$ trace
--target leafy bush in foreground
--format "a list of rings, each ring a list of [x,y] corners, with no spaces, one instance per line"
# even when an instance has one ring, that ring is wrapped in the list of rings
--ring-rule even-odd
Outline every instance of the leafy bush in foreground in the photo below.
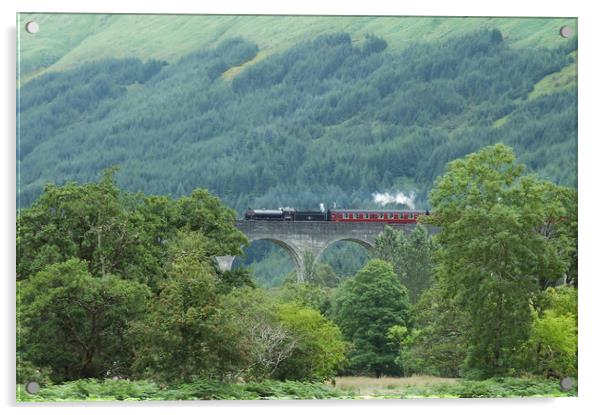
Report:
[[[37,395],[29,395],[20,384],[17,388],[17,401],[26,402],[70,401],[107,401],[124,400],[133,401],[156,400],[228,400],[297,399],[331,399],[362,398],[349,391],[341,391],[321,383],[289,381],[282,382],[273,380],[235,384],[222,383],[217,381],[202,380],[178,385],[166,386],[147,381],[109,380],[95,380],[91,379],[68,382],[58,385],[43,387]],[[380,398],[413,398],[417,397],[460,398],[527,397],[562,397],[577,396],[577,385],[570,391],[562,391],[557,380],[534,378],[494,378],[481,381],[461,381],[455,384],[444,383],[428,385],[407,386],[397,391],[391,390],[390,394],[373,396]]]
[[[577,396],[577,386],[568,391],[561,391],[558,380],[532,378],[534,379],[512,378],[493,378],[488,380],[476,381],[462,381],[456,384],[440,384],[424,386],[407,387],[399,397],[403,398],[420,397],[448,397],[471,398],[516,397],[552,397]]]
[[[97,380],[90,379],[68,382],[58,385],[43,387],[37,395],[29,395],[21,384],[17,386],[17,401],[26,402],[68,401],[103,401],[126,400],[132,401],[155,400],[223,400],[292,399],[325,399],[342,397],[341,393],[331,387],[318,383],[288,381],[284,382],[273,381],[255,382],[240,384],[227,384],[216,381],[202,380],[166,388],[148,381],[108,380]]]

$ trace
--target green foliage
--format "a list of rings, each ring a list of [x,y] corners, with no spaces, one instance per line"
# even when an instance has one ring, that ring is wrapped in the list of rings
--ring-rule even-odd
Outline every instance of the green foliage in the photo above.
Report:
[[[272,291],[279,297],[282,302],[289,303],[293,303],[306,308],[311,308],[319,311],[322,314],[327,316],[332,306],[331,301],[332,291],[325,287],[304,282],[299,283],[295,281],[291,281],[286,283],[278,289]]]
[[[237,254],[247,238],[233,227],[234,214],[205,190],[197,190],[175,201],[163,196],[132,195],[117,190],[108,171],[100,182],[84,185],[49,186],[46,194],[29,209],[22,210],[19,220],[18,242],[23,249],[19,264],[23,271],[19,287],[20,368],[19,379],[37,379],[46,384],[48,375],[56,381],[88,377],[129,376],[150,377],[166,381],[204,379],[264,379],[270,377],[320,380],[333,377],[344,358],[345,345],[337,327],[316,311],[293,304],[280,305],[266,298],[262,291],[252,289],[250,275],[242,269],[220,274],[213,259],[217,254]],[[311,285],[324,307],[326,313],[327,297],[323,287]],[[137,278],[148,285],[131,280],[135,275],[145,275]],[[131,258],[121,260],[128,268],[120,267],[117,258]],[[26,260],[33,257],[35,268]],[[146,265],[150,262],[155,265],[150,271]],[[136,261],[138,253],[145,262]],[[54,256],[44,255],[52,250]]]
[[[548,397],[577,396],[577,390],[576,386],[572,389],[568,391],[562,391],[559,386],[559,382],[552,380],[533,378],[493,378],[488,380],[478,381],[472,381],[464,380],[456,384],[441,384],[430,386],[426,386],[412,387],[405,390],[401,397],[404,398],[415,397],[470,398],[518,397]]]
[[[175,344],[185,345],[201,334],[193,332],[204,324],[218,326],[211,321],[218,293],[226,293],[235,287],[253,284],[245,271],[218,273],[214,260],[215,255],[237,254],[247,238],[234,227],[234,213],[205,190],[197,190],[177,201],[163,196],[147,196],[126,193],[116,187],[113,180],[114,169],[108,169],[99,182],[80,185],[70,183],[64,186],[48,185],[45,192],[31,207],[19,211],[17,227],[18,308],[19,340],[18,351],[22,365],[19,377],[64,379],[131,375],[134,361],[138,373],[161,369],[161,359],[154,360],[162,348]],[[228,342],[223,341],[216,353],[228,351]],[[149,350],[149,355],[141,356],[139,350]],[[148,303],[150,291],[156,293]],[[198,357],[191,353],[190,357],[194,362]],[[164,332],[169,327],[177,332]]]
[[[252,243],[244,250],[244,256],[236,258],[233,264],[234,268],[239,267],[243,267],[249,270],[258,286],[266,288],[276,287],[282,285],[286,276],[290,273],[294,272],[295,266],[291,257],[285,250],[270,241],[262,240],[250,242]]]
[[[303,268],[301,271],[303,275],[303,280],[312,283],[316,283],[317,281],[315,255],[309,250],[307,250],[302,253],[303,264]]]
[[[254,400],[261,399],[328,399],[341,397],[340,393],[334,389],[319,383],[289,381],[283,382],[269,381],[234,384],[208,380],[200,380],[190,383],[184,383],[171,385],[167,388],[150,381],[108,380],[79,380],[58,385],[51,385],[43,387],[37,395],[31,395],[26,393],[23,386],[18,385],[17,394],[17,400],[21,402],[78,401],[109,401],[122,400],[126,401],[167,400],[181,400],[238,399]]]
[[[349,370],[356,372],[369,372],[378,376],[399,374],[400,370],[395,361],[398,353],[398,345],[394,344],[387,336],[389,330],[395,326],[408,327],[410,318],[409,313],[409,301],[407,289],[402,285],[395,274],[391,265],[384,261],[376,259],[370,261],[355,277],[346,281],[341,287],[335,301],[333,315],[343,334],[348,341],[352,342],[352,349],[349,355]]]
[[[433,282],[434,267],[432,255],[435,247],[425,227],[418,224],[412,232],[407,238],[404,230],[398,230],[388,227],[376,238],[373,256],[389,262],[394,265],[395,271],[401,282],[409,291],[410,299],[413,303],[417,302],[422,292],[430,286]]]
[[[223,205],[218,198],[201,189],[194,190],[191,195],[176,200],[163,196],[144,196],[140,194],[130,194],[117,188],[114,182],[115,168],[105,170],[99,182],[80,185],[71,182],[61,187],[50,183],[37,201],[29,208],[19,210],[17,220],[17,274],[19,279],[25,279],[49,265],[75,257],[86,261],[90,273],[95,276],[111,274],[145,283],[155,290],[165,277],[163,265],[168,255],[165,242],[176,237],[178,231],[200,232],[205,235],[206,257],[218,255],[235,255],[241,253],[240,246],[246,243],[246,237],[234,227],[234,212]]]
[[[85,378],[128,375],[133,357],[132,345],[127,334],[128,324],[141,318],[145,311],[149,290],[144,285],[108,274],[102,277],[94,277],[89,273],[86,262],[74,258],[62,263],[50,265],[21,284],[19,294],[21,306],[19,324],[22,328],[18,339],[23,358],[39,367],[52,367],[50,377],[55,381]]]
[[[339,278],[340,282],[355,275],[359,270],[365,266],[369,259],[371,259],[371,255],[366,248],[354,242],[348,241],[339,241],[330,245],[317,260],[321,263],[329,266]],[[324,273],[329,272],[327,268],[324,268]]]
[[[102,179],[97,183],[92,183],[81,186],[71,182],[63,186],[47,185],[43,194],[30,208],[19,211],[17,225],[17,278],[25,278],[36,273],[48,265],[76,257],[86,261],[89,266],[89,270],[95,277],[110,274],[121,275],[126,278],[144,281],[148,276],[145,271],[156,271],[158,264],[140,251],[140,246],[147,242],[137,235],[137,230],[130,218],[131,211],[123,202],[119,191],[112,180],[115,169],[104,171]]]
[[[414,324],[415,328],[405,337],[400,339],[400,354],[399,359],[404,369],[404,375],[422,374],[446,377],[459,377],[461,366],[466,356],[467,342],[465,334],[467,327],[467,317],[446,293],[446,289],[436,284],[421,295],[419,302],[413,308]]]
[[[207,246],[205,254],[210,257],[224,255],[238,255],[242,253],[241,246],[247,243],[246,236],[234,227],[234,222],[236,218],[234,211],[224,206],[218,197],[214,196],[205,189],[197,189],[192,192],[190,196],[181,197],[177,202],[181,223],[188,231],[202,234],[206,239]]]
[[[544,292],[542,294],[540,301],[543,310],[548,311],[557,315],[571,315],[576,319],[578,315],[578,293],[577,289],[570,286],[558,286],[560,287],[549,288]]]
[[[576,372],[577,328],[574,316],[570,315],[556,315],[554,312],[546,311],[543,317],[536,317],[533,322],[530,340],[535,345],[537,352],[537,370],[545,376],[553,376],[559,378],[570,375],[574,376]]]
[[[504,373],[514,366],[513,357],[520,346],[528,337],[531,321],[529,304],[542,280],[558,280],[567,272],[569,263],[570,239],[561,234],[550,235],[545,229],[550,222],[565,215],[563,204],[555,196],[561,188],[530,175],[524,175],[525,166],[516,163],[514,154],[510,148],[499,144],[450,163],[447,172],[437,180],[430,196],[434,212],[428,221],[443,228],[435,239],[441,246],[437,258],[437,275],[451,293],[461,310],[469,315],[467,373],[477,376]]]
[[[327,264],[317,262],[316,259],[311,251],[307,251],[303,253],[303,259],[304,267],[303,272],[305,281],[312,285],[317,286],[333,288],[339,285],[340,281],[340,278],[331,266]]]
[[[230,368],[225,368],[228,372],[227,377],[233,380],[243,379],[247,381],[260,381],[273,376],[283,362],[290,358],[297,344],[297,339],[293,332],[283,325],[279,318],[278,311],[278,302],[272,298],[263,290],[244,287],[230,291],[228,295],[221,298],[220,329],[228,332],[228,336],[237,340],[229,355],[236,358]]]
[[[558,243],[557,247],[564,257],[568,259],[569,264],[565,276],[565,283],[577,288],[578,284],[578,194],[576,189],[561,187],[557,187],[553,189],[553,197],[560,201],[564,209],[564,215],[557,220],[553,220],[551,226],[547,228],[549,238]],[[576,302],[576,291],[568,291],[574,293],[575,305],[574,315],[577,315]]]
[[[106,401],[122,400],[127,401],[185,400],[230,399],[246,400],[271,399],[334,399],[355,398],[353,393],[340,391],[320,383],[289,381],[283,382],[268,380],[262,382],[228,383],[206,380],[200,380],[190,383],[173,384],[167,387],[148,381],[108,380],[79,380],[57,385],[49,385],[42,388],[38,394],[32,395],[26,393],[22,385],[17,385],[17,401],[22,402],[33,402]],[[558,381],[538,378],[494,378],[483,381],[463,381],[453,384],[441,383],[437,384],[405,387],[403,391],[375,397],[394,398],[434,397],[447,398],[541,397],[554,397],[577,396],[577,385],[568,391],[561,391]]]
[[[278,317],[284,328],[290,332],[295,342],[295,346],[291,355],[288,359],[284,360],[275,373],[275,377],[280,379],[301,380],[317,380],[322,381],[333,378],[345,360],[346,344],[338,327],[323,316],[318,311],[293,304],[283,304],[278,307]]]
[[[290,255],[281,248],[270,242],[262,240],[253,242],[245,251],[245,257],[239,262],[235,260],[235,266],[242,264],[250,269],[256,282],[261,286],[267,288],[278,287],[286,282],[286,278],[295,268]],[[338,286],[341,281],[356,274],[365,264],[369,258],[369,254],[365,248],[354,242],[340,241],[329,246],[319,257],[315,269],[317,280],[312,283],[330,287]],[[296,274],[292,277],[296,282]]]
[[[538,297],[540,310],[533,312],[533,320],[529,338],[521,350],[521,356],[523,360],[524,370],[548,377],[561,378],[567,376],[575,376],[577,371],[577,290],[569,285],[555,288],[549,288]]]
[[[249,270],[242,268],[236,269],[222,272],[219,278],[219,286],[218,288],[220,293],[225,294],[229,292],[233,289],[248,286],[246,287],[256,288],[256,284],[253,280]]]
[[[25,384],[34,381],[43,386],[51,384],[50,373],[51,375],[51,370],[46,367],[43,367],[35,365],[33,363],[22,358],[22,353],[17,349],[16,360],[16,378],[17,384]],[[23,327],[20,327],[19,333],[23,333]],[[21,320],[19,319],[17,324],[20,324]],[[18,343],[19,339],[17,339]]]
[[[161,379],[172,380],[190,380],[197,376],[211,376],[213,370],[221,364],[229,364],[227,352],[236,339],[227,337],[227,330],[223,330],[219,325],[218,278],[208,252],[210,244],[205,236],[199,232],[178,233],[175,240],[168,244],[170,258],[167,268],[168,278],[162,286],[156,300],[152,303],[146,319],[134,325],[131,334],[137,341],[135,369],[140,375],[151,375]]]
[[[330,265],[322,263],[316,263],[315,279],[312,283],[319,286],[323,287],[334,288],[338,286],[341,282],[341,278]]]
[[[27,88],[30,92],[20,96],[21,122],[27,125],[28,140],[20,143],[16,152],[19,159],[24,157],[51,134],[55,133],[77,121],[85,119],[104,105],[110,105],[126,94],[127,87],[137,83],[142,84],[158,73],[165,63],[155,60],[150,60],[144,63],[137,59],[109,59],[104,61],[82,65],[78,70],[61,73],[54,73],[31,81]]]

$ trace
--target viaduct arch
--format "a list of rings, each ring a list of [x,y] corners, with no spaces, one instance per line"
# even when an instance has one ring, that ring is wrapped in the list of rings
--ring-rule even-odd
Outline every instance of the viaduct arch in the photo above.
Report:
[[[389,226],[395,229],[401,229],[407,234],[411,233],[416,225],[412,224],[359,223],[286,221],[252,221],[240,220],[236,222],[236,227],[248,237],[249,241],[268,240],[283,248],[291,257],[295,266],[298,282],[304,281],[304,271],[306,267],[305,261],[309,259],[315,263],[329,246],[339,241],[349,241],[357,243],[369,250],[373,248],[377,236],[384,230],[385,226]],[[234,261],[234,256],[216,257],[220,270],[230,270]],[[437,233],[437,228],[426,225],[429,233]]]

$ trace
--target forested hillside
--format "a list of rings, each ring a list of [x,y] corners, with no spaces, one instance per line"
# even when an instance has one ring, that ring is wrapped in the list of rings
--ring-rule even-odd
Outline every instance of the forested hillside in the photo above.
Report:
[[[30,206],[46,182],[91,181],[107,166],[120,165],[117,181],[124,189],[179,197],[198,187],[207,188],[239,212],[248,206],[265,207],[289,205],[301,208],[317,207],[320,202],[348,207],[369,206],[374,191],[416,191],[418,207],[427,207],[426,194],[447,162],[495,142],[509,143],[527,166],[549,180],[566,185],[576,186],[576,91],[575,78],[576,38],[549,48],[509,46],[508,35],[495,30],[479,30],[441,41],[412,43],[400,51],[383,38],[370,34],[356,42],[349,33],[334,33],[307,40],[244,67],[263,53],[257,45],[243,38],[228,39],[213,48],[199,50],[172,63],[159,60],[117,59],[99,60],[68,71],[43,74],[21,86],[19,97],[19,206]]]

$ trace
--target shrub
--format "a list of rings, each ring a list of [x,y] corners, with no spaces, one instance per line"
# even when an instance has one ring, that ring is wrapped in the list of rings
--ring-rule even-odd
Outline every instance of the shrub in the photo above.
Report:
[[[278,316],[283,325],[290,333],[296,342],[291,356],[284,361],[275,373],[275,377],[281,379],[304,380],[324,380],[333,378],[345,359],[346,344],[338,327],[315,310],[301,307],[294,304],[283,304],[278,307]]]
[[[199,379],[190,383],[174,384],[167,387],[161,387],[155,383],[147,381],[109,380],[97,380],[87,379],[69,382],[59,385],[49,385],[42,388],[38,394],[32,395],[25,392],[23,386],[19,385],[17,389],[17,401],[102,401],[125,400],[135,401],[154,400],[209,400],[242,399],[246,400],[265,399],[321,399],[336,398],[342,395],[335,389],[319,383],[288,381],[284,382],[270,381],[243,383],[225,383],[213,380]]]

